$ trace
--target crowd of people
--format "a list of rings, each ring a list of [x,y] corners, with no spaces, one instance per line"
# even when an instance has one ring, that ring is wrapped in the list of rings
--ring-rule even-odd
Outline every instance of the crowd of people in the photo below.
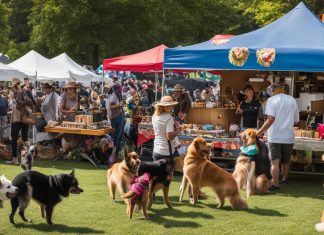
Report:
[[[51,121],[65,120],[70,121],[75,121],[75,115],[81,112],[87,113],[94,109],[101,111],[103,119],[108,120],[115,131],[112,135],[115,147],[109,162],[116,162],[121,148],[122,138],[125,133],[129,138],[129,144],[137,148],[138,125],[143,115],[153,115],[152,122],[155,134],[153,153],[153,159],[157,160],[169,156],[175,156],[179,155],[176,148],[179,144],[177,137],[181,129],[181,124],[184,124],[193,100],[213,101],[218,99],[219,91],[219,86],[211,86],[201,90],[187,91],[181,84],[176,84],[172,89],[171,95],[161,97],[161,86],[150,81],[142,80],[142,81],[131,78],[121,79],[115,76],[111,85],[100,83],[95,84],[89,89],[74,81],[68,82],[60,88],[53,84],[45,83],[41,85],[41,90],[36,91],[34,87],[27,80],[23,83],[17,79],[13,79],[12,85],[7,90],[0,86],[0,134],[1,142],[5,137],[5,131],[8,126],[8,111],[11,111],[9,122],[11,127],[10,138],[12,159],[9,163],[18,164],[18,157],[17,142],[20,133],[24,145],[28,146],[30,137],[29,130],[31,125],[35,125],[38,132],[44,132],[44,127]],[[279,161],[283,166],[284,181],[288,179],[289,161],[294,141],[293,129],[294,123],[298,122],[298,109],[295,100],[290,96],[285,94],[284,86],[273,84],[272,89],[272,97],[267,102],[265,109],[258,99],[252,86],[247,84],[242,91],[243,96],[236,112],[241,115],[241,131],[250,128],[257,130],[258,135],[268,130],[269,147],[272,164],[271,172],[274,177],[274,184],[272,189],[277,189],[279,182]],[[44,133],[45,135],[40,144],[45,145],[58,136],[50,133]],[[40,112],[42,117],[38,119],[33,123],[28,119],[31,112]],[[71,135],[64,135],[63,141],[68,142],[77,137]]]

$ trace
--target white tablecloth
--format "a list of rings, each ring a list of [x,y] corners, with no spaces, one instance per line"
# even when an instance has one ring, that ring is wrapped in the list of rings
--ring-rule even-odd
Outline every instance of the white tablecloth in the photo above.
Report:
[[[300,150],[317,151],[324,151],[324,140],[316,140],[307,138],[303,138],[297,137],[295,139],[294,149]]]

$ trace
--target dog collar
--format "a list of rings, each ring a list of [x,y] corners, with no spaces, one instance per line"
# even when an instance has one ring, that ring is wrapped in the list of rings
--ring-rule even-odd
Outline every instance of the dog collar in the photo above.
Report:
[[[241,152],[246,155],[249,156],[253,156],[257,154],[257,151],[256,144],[252,144],[254,145],[244,146],[240,147]]]

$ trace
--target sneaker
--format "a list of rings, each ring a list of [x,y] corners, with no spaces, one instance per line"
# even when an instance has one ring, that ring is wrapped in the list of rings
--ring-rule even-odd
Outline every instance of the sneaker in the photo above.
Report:
[[[278,187],[274,185],[273,185],[267,190],[271,191],[275,191],[280,190],[280,187]]]
[[[282,185],[284,184],[287,185],[288,183],[288,181],[287,180],[283,180],[278,183]]]

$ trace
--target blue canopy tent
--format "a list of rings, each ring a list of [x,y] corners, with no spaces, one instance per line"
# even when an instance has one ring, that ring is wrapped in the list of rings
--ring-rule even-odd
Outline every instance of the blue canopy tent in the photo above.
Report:
[[[185,47],[181,47],[165,49],[164,64],[164,69],[222,70],[256,70],[289,71],[320,72],[324,72],[324,25],[317,16],[316,16],[301,2],[292,10],[284,16],[268,25],[254,31],[231,38],[225,43],[218,45],[213,44],[211,40],[201,43]],[[229,61],[229,51],[235,47],[248,47],[250,54],[244,66],[234,66]],[[269,67],[264,67],[257,63],[256,51],[265,48],[275,48],[275,59],[273,64]]]

